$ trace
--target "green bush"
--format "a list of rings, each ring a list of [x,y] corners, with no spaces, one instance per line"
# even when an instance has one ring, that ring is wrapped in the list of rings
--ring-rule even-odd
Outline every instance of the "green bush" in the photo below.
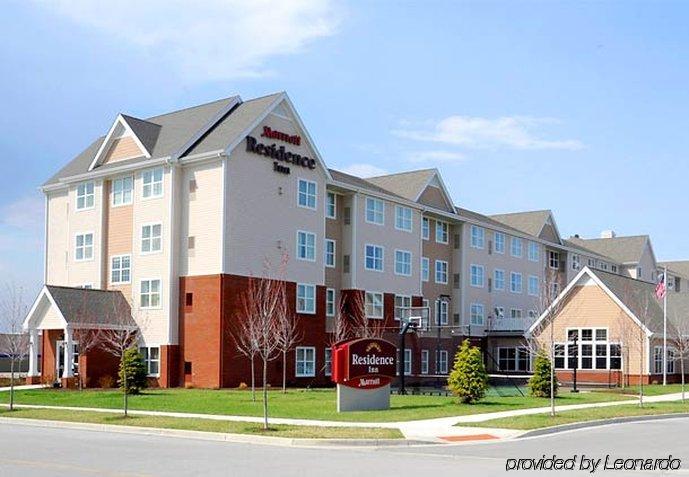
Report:
[[[455,356],[453,368],[448,379],[448,386],[454,395],[458,396],[463,403],[473,403],[483,398],[485,394],[488,384],[488,376],[484,366],[481,352],[479,348],[470,345],[469,340],[465,340],[459,348]]]
[[[530,379],[528,385],[530,390],[530,394],[535,397],[545,397],[550,398],[551,388],[551,362],[548,356],[545,352],[541,351],[537,355],[534,361],[534,374]],[[554,386],[554,395],[557,396],[558,388],[558,384],[557,379],[555,379]]]
[[[135,348],[129,348],[124,353],[120,362],[118,384],[121,390],[127,390],[127,394],[138,394],[147,387],[147,370],[142,354]],[[127,378],[125,387],[125,370]]]

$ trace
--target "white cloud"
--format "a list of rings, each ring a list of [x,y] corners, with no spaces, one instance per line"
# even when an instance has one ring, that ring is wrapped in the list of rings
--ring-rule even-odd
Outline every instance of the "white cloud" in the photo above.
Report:
[[[420,141],[426,141],[478,149],[491,148],[489,149],[506,148],[528,150],[577,150],[585,147],[579,140],[551,140],[540,137],[536,129],[546,124],[556,123],[558,121],[548,118],[537,118],[522,116],[502,117],[495,119],[454,115],[443,119],[437,122],[427,122],[420,124],[404,124],[402,128],[392,132],[398,137]]]
[[[39,195],[31,195],[19,199],[9,204],[0,207],[0,224],[22,231],[31,233],[43,230],[44,201]]]
[[[466,156],[462,153],[443,150],[430,150],[428,151],[415,151],[408,154],[408,162],[416,164],[428,163],[435,164],[454,164],[464,162],[468,160]]]
[[[339,170],[347,174],[353,175],[359,177],[364,177],[362,178],[384,175],[388,173],[386,170],[374,165],[365,163],[359,163],[353,164]]]
[[[330,0],[199,0],[192,2],[180,0],[123,0],[108,4],[91,0],[52,0],[47,2],[35,0],[37,4],[77,23],[105,34],[153,58],[162,58],[171,63],[182,75],[195,79],[221,79],[263,76],[271,72],[266,63],[271,57],[298,53],[315,40],[332,35],[336,32],[338,13]]]

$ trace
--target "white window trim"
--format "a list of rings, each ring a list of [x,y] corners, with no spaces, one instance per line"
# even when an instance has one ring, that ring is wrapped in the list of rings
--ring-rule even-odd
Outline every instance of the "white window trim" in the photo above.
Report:
[[[485,324],[485,317],[486,319],[485,312],[486,312],[485,305],[482,303],[474,302],[470,304],[470,308],[469,319],[470,326],[484,326]],[[480,307],[481,311],[481,322],[479,323],[475,323],[472,321],[473,317],[473,311],[474,307]]]
[[[332,348],[328,347],[327,346],[324,350],[324,365],[323,367],[325,376],[332,376]],[[327,366],[328,362],[330,365],[330,371],[327,370]],[[329,360],[327,359],[329,351],[330,353],[330,358]]]
[[[371,271],[380,273],[384,273],[385,269],[385,248],[384,246],[368,243],[364,244],[364,267],[366,271]],[[375,268],[369,268],[367,264],[367,258],[366,251],[367,247],[377,247],[382,250],[381,263],[382,267],[380,270]]]
[[[86,181],[80,183],[76,185],[75,190],[75,202],[74,207],[76,212],[81,212],[95,209],[96,199],[96,188],[95,181]],[[89,184],[93,184],[93,204],[89,207],[85,207],[79,208],[78,206],[79,192],[78,194],[79,186],[84,185],[85,187]],[[83,197],[85,197],[89,194],[87,194]]]
[[[539,296],[540,286],[540,280],[538,276],[534,275],[529,275],[528,278],[527,286],[528,290],[527,291],[528,295],[533,296]],[[532,294],[531,286],[530,286],[532,278],[535,278],[537,283],[536,292]]]
[[[449,244],[449,223],[444,221],[436,220],[435,219],[435,224],[436,224],[435,228],[436,230],[435,239],[436,243],[443,244]],[[438,240],[438,228],[443,229],[443,227],[446,231],[446,240]],[[439,226],[443,223],[444,227]]]
[[[141,223],[139,231],[139,255],[148,255],[161,254],[163,251],[163,231],[162,222],[152,222],[148,223]],[[143,231],[145,227],[151,227],[151,231],[155,225],[160,225],[160,249],[158,250],[143,251]],[[152,235],[150,239],[152,241],[153,237]]]
[[[385,203],[383,200],[372,197],[366,196],[364,203],[364,216],[365,222],[371,224],[381,226],[385,226]],[[368,204],[369,200],[374,202],[380,202],[382,205],[382,221],[380,222],[372,221],[368,219]]]
[[[528,244],[528,250],[527,254],[528,256],[528,260],[532,262],[537,263],[540,261],[540,247],[538,243],[533,241],[529,241]],[[535,246],[536,254],[536,258],[532,257],[532,253],[531,253],[534,248]]]
[[[315,233],[303,230],[296,230],[296,249],[295,251],[297,260],[301,261],[312,262],[316,262],[317,248],[317,237]],[[299,252],[300,245],[299,242],[299,235],[301,234],[312,235],[314,238],[313,255],[313,259],[305,258],[300,257]]]
[[[450,316],[449,301],[441,299],[436,301],[436,311],[437,317],[436,315],[437,324],[442,326],[443,325],[449,325],[449,314]],[[443,314],[442,309],[445,306],[445,311]]]
[[[485,274],[485,267],[482,265],[475,264],[471,264],[470,267],[469,281],[470,285],[471,286],[475,288],[484,288],[486,279]],[[472,269],[475,267],[481,271],[482,280],[480,285],[474,285],[472,282],[472,274],[473,276]]]
[[[148,358],[144,360],[146,367],[147,373],[147,377],[153,377],[155,378],[160,377],[161,361],[161,350],[159,345],[153,346],[147,345],[143,345],[139,347],[139,351],[142,349],[147,349],[147,356]],[[150,361],[157,361],[158,365],[158,373],[149,373],[150,365]],[[157,348],[158,350],[158,359],[154,360],[150,359],[150,349]]]
[[[296,190],[297,194],[297,206],[304,209],[311,210],[317,210],[318,202],[318,184],[317,182],[302,178],[299,177],[297,181],[297,186]],[[299,202],[299,196],[300,194],[299,185],[302,180],[308,184],[315,184],[314,197],[315,197],[314,202],[314,206],[312,207],[305,205],[301,205]],[[308,193],[307,196],[308,198]]]
[[[506,274],[504,269],[494,269],[493,278],[493,289],[499,291],[504,291],[506,286]],[[502,274],[502,287],[499,288],[497,285],[498,282],[496,278],[496,272],[501,272]]]
[[[142,278],[139,280],[138,295],[138,305],[139,309],[144,310],[158,310],[162,309],[163,305],[163,283],[162,278],[156,277],[152,278]],[[159,305],[154,307],[150,306],[145,307],[141,306],[142,288],[142,283],[148,281],[160,281],[160,286],[158,294],[159,296]],[[149,292],[149,295],[153,294]]]
[[[434,282],[438,284],[448,284],[449,274],[449,265],[447,261],[441,260],[435,260],[434,269]],[[445,273],[446,277],[445,281],[439,281],[438,278],[438,263],[442,263],[445,264]]]
[[[383,292],[375,291],[370,291],[368,290],[364,292],[364,310],[365,318],[370,319],[385,320],[385,297]],[[372,316],[367,314],[366,307],[366,297],[368,294],[381,295],[381,316]]]
[[[396,321],[400,321],[400,317],[397,316],[397,298],[401,298],[406,301],[407,299],[411,307],[412,301],[412,296],[410,295],[395,294],[394,297],[394,304],[395,308],[393,314],[393,319]]]
[[[404,353],[404,365],[405,369],[403,371],[405,376],[410,376],[412,375],[413,367],[413,354],[411,349],[407,348],[405,348]],[[407,372],[407,368],[408,366],[408,370]]]
[[[114,285],[131,284],[132,280],[132,254],[120,254],[118,255],[114,255],[110,256],[109,271],[109,284]],[[112,264],[114,259],[119,258],[121,262],[123,258],[129,258],[129,280],[125,281],[112,281],[112,273],[113,269]],[[120,278],[121,276],[122,268],[120,268]]]
[[[84,232],[79,232],[75,233],[74,238],[73,244],[74,260],[76,262],[90,262],[95,260],[96,243],[95,234],[93,231],[88,231]],[[91,247],[92,249],[91,258],[84,258],[78,259],[76,255],[77,245],[77,236],[85,236],[90,234],[92,237],[92,243]]]
[[[514,294],[523,294],[523,274],[519,272],[510,272],[510,292]],[[520,291],[514,291],[512,285],[512,277],[515,276],[519,276],[520,278],[519,283],[520,281]]]
[[[299,346],[295,348],[295,377],[315,377],[316,371],[316,348],[312,346]],[[298,362],[297,355],[298,357],[299,350],[311,350],[313,355],[313,359],[312,363],[313,373],[299,373],[297,364]]]
[[[162,198],[164,197],[165,185],[165,173],[164,168],[161,166],[148,169],[141,172],[141,200],[144,201],[152,200]],[[155,170],[159,170],[158,169],[162,171],[161,182],[160,180],[161,188],[161,193],[157,195],[153,193],[155,181],[151,182],[152,195],[146,197],[144,194],[145,183],[144,180],[144,175],[146,172],[150,172],[153,174]]]
[[[422,217],[422,222],[421,226],[422,232],[422,240],[430,241],[430,231],[431,227],[430,220],[428,217]],[[423,225],[425,221],[428,225],[427,229],[425,229],[425,231],[428,234],[424,234],[424,226]]]
[[[395,222],[394,220],[395,229],[401,231],[409,233],[413,233],[413,222],[414,218],[413,209],[408,207],[399,205],[395,205]],[[407,210],[410,212],[410,222],[409,229],[404,228],[398,226],[397,222],[398,216],[398,211],[404,211]]]
[[[484,249],[485,245],[485,229],[482,227],[475,225],[471,225],[470,232],[470,244],[471,248],[480,249]],[[481,245],[475,245],[474,242],[474,233],[473,235],[474,230],[482,231],[481,232]]]
[[[315,284],[303,283],[297,283],[295,292],[296,298],[295,308],[297,313],[300,314],[315,315],[317,310],[317,288]],[[303,310],[299,309],[299,286],[310,287],[313,289],[313,311]]]
[[[326,288],[326,304],[325,308],[326,316],[331,317],[335,316],[337,313],[336,307],[337,309],[336,298],[336,290],[333,288]],[[328,313],[328,294],[331,293],[332,291],[332,298],[333,298],[332,302],[333,308],[332,313]]]
[[[440,350],[439,353],[439,358],[438,362],[439,366],[440,369],[438,370],[440,374],[448,374],[449,368],[448,354],[447,350]]]
[[[493,248],[495,253],[503,255],[505,254],[506,242],[507,242],[505,233],[499,232],[494,232],[494,244]],[[501,236],[502,238],[502,250],[498,250],[497,245],[497,236]]]
[[[421,281],[425,283],[430,282],[430,259],[427,257],[421,257],[420,268],[421,266]],[[424,278],[424,271],[423,273],[424,265],[423,267],[424,261],[427,265],[427,277]]]
[[[523,240],[519,237],[510,237],[510,256],[516,258],[522,258],[523,256]],[[519,249],[519,253],[518,255],[514,253],[513,243],[520,243]]]
[[[334,192],[328,191],[326,193],[325,215],[327,219],[337,220],[337,204],[338,200],[337,196]],[[329,204],[328,197],[332,195],[334,199],[333,215],[329,215]]]
[[[112,179],[111,183],[110,198],[110,203],[112,208],[119,207],[128,206],[133,204],[134,200],[135,190],[135,180],[133,175],[125,175]],[[123,181],[128,178],[130,178],[132,183],[131,194],[131,198],[129,202],[123,202],[120,204],[115,204],[115,182],[119,180]]]
[[[420,358],[421,356],[420,365],[420,374],[424,375],[428,375],[429,373],[429,350],[427,349],[422,349],[421,351]]]
[[[394,266],[393,270],[395,275],[408,277],[412,276],[413,272],[413,255],[411,251],[400,249],[395,249],[394,254],[395,252],[394,259]],[[409,274],[402,273],[398,273],[397,268],[397,253],[400,252],[409,254]]]
[[[336,240],[332,239],[325,239],[324,242],[324,263],[326,268],[336,268],[337,260],[337,251],[336,253],[337,247]],[[331,266],[327,262],[327,244],[332,242],[333,246],[333,262]]]

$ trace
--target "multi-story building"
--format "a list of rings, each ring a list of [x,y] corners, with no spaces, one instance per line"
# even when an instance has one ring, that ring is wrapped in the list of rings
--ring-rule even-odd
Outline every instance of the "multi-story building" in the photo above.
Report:
[[[508,372],[529,372],[531,360],[523,345],[523,334],[542,312],[544,296],[555,296],[586,266],[618,273],[657,268],[649,240],[635,264],[592,241],[561,238],[550,210],[487,216],[455,206],[438,170],[430,169],[364,179],[329,169],[285,92],[245,101],[238,96],[146,119],[119,115],[110,128],[43,185],[46,201],[45,285],[25,321],[32,340],[30,379],[72,378],[77,372],[93,381],[115,364],[98,352],[81,353],[75,334],[81,328],[123,326],[112,317],[113,304],[123,307],[142,331],[141,346],[151,378],[161,386],[229,387],[249,380],[250,362],[238,352],[233,332],[241,315],[241,299],[251,277],[262,276],[266,262],[275,268],[287,255],[290,259],[281,277],[286,281],[291,305],[299,324],[301,340],[290,354],[286,370],[291,385],[327,384],[330,365],[330,347],[337,318],[346,303],[359,303],[367,320],[377,324],[388,338],[396,340],[401,322],[413,306],[429,321],[408,338],[404,372],[418,381],[447,375],[458,342],[467,338],[483,347],[490,369]],[[270,364],[275,380],[282,376],[280,359]]]

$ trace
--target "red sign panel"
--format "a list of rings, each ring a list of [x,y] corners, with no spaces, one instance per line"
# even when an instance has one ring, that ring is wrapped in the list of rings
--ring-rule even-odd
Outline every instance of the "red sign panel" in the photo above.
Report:
[[[391,343],[385,340],[374,338],[361,338],[338,343],[333,346],[332,379],[336,383],[360,389],[373,389],[387,385],[396,376],[397,366],[397,348]]]

